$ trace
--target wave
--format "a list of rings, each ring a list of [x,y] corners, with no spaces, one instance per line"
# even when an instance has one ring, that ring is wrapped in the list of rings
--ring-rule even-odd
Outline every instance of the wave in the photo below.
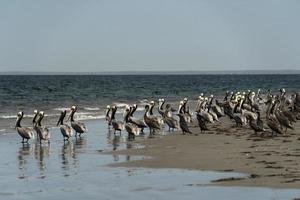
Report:
[[[76,120],[83,120],[98,119],[104,119],[105,117],[105,115],[77,115],[76,118]]]
[[[98,107],[84,107],[84,110],[93,111],[98,111],[101,109]]]
[[[64,107],[57,107],[59,108],[55,108],[52,110],[61,111],[68,110],[66,111],[70,110],[70,108]]]

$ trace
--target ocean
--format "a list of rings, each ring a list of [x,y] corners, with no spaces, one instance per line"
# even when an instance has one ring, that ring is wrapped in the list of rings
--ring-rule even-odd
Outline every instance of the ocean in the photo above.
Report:
[[[51,124],[55,124],[61,110],[68,109],[73,105],[78,105],[77,119],[83,120],[90,119],[99,119],[104,118],[105,107],[109,104],[115,104],[121,108],[127,103],[137,103],[139,105],[139,111],[143,109],[144,104],[151,100],[156,100],[159,98],[164,98],[168,101],[176,102],[185,97],[194,100],[202,93],[208,95],[213,94],[218,97],[224,95],[226,90],[257,90],[259,87],[264,93],[268,88],[278,93],[278,89],[282,87],[286,88],[288,92],[299,91],[300,87],[300,75],[220,75],[73,75],[69,76],[65,75],[4,75],[0,76],[0,133],[13,129],[17,113],[22,110],[25,114],[25,121],[32,117],[34,109],[42,110],[46,113],[45,121]]]

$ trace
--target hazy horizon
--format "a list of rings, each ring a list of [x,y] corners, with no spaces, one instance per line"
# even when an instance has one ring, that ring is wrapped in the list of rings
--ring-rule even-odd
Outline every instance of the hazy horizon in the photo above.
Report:
[[[115,1],[93,0],[86,1],[80,0],[47,1],[29,0],[25,1],[13,0],[2,0],[0,4],[0,23],[1,27],[0,38],[0,72],[14,71],[33,72],[68,72],[75,73],[115,71],[215,71],[271,70],[300,70],[300,28],[297,24],[300,17],[300,1],[294,0],[285,1],[275,0],[264,0],[242,1],[236,0],[220,1],[214,0],[210,1],[200,0],[179,1],[167,0],[162,1],[156,0],[151,1],[141,0]]]

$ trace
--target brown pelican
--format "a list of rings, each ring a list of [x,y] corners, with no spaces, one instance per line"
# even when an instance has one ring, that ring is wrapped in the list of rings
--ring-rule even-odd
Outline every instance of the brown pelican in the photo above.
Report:
[[[110,105],[107,105],[106,110],[106,112],[105,119],[108,125],[108,128],[110,128],[111,124],[111,117],[109,115],[111,109]]]
[[[42,111],[40,111],[38,115],[39,119],[38,117],[37,122],[35,126],[35,129],[39,138],[39,139],[41,143],[43,139],[44,140],[50,142],[50,133],[48,128],[44,126],[43,127],[41,123],[44,117],[44,112]]]
[[[140,131],[138,126],[133,123],[132,124],[129,120],[129,118],[131,111],[132,107],[129,107],[128,104],[125,108],[124,112],[125,128],[125,129],[128,133],[128,138],[129,140],[134,139],[135,139],[135,136],[139,135]]]
[[[256,135],[257,133],[258,132],[263,132],[265,131],[264,126],[264,124],[260,117],[260,112],[257,112],[257,118],[256,120],[250,117],[246,118],[249,120],[249,125],[254,131]]]
[[[150,134],[154,134],[155,130],[160,130],[161,128],[158,118],[151,116],[150,117],[149,109],[150,111],[150,106],[148,105],[145,106],[144,120],[147,125],[148,126],[150,130]]]
[[[62,111],[59,119],[57,123],[57,126],[61,127],[60,128],[60,130],[62,134],[64,141],[66,140],[70,140],[69,139],[73,134],[73,132],[70,126],[66,124],[64,124],[64,119],[66,115],[66,110],[65,110],[63,111]]]
[[[206,121],[210,123],[214,123],[214,120],[212,115],[210,114],[205,110],[204,109],[205,106],[202,105],[206,104],[207,100],[207,98],[205,98],[205,100],[201,103],[200,108],[200,110],[196,112],[200,115],[203,116],[203,117]],[[181,105],[181,102],[180,103]]]
[[[18,133],[22,138],[22,143],[24,143],[25,141],[24,141],[26,138],[26,144],[27,143],[28,143],[29,138],[30,139],[34,139],[34,136],[33,129],[28,127],[22,127],[21,125],[21,121],[24,115],[24,113],[23,112],[19,112],[17,115],[17,118],[15,127]]]
[[[183,112],[183,103],[182,101],[180,102],[179,111],[177,115],[179,118],[179,125],[182,131],[182,134],[188,133],[192,134],[192,132],[190,131],[185,118]]]
[[[79,133],[79,137],[81,137],[81,134],[87,132],[87,129],[84,123],[79,121],[75,121],[74,119],[74,115],[77,110],[77,106],[72,106],[70,112],[69,116],[67,120],[71,120],[71,127],[74,129],[75,133],[75,137],[77,137],[77,133]]]
[[[179,126],[178,121],[172,116],[171,107],[170,103],[169,105],[168,103],[166,106],[166,109],[163,116],[164,116],[163,119],[165,123],[166,121],[166,125],[167,124],[169,128],[169,133],[172,128],[172,130],[177,129],[179,128]]]
[[[140,119],[133,117],[133,115],[137,108],[137,105],[135,104],[133,104],[131,108],[131,110],[128,117],[129,122],[130,122],[136,125],[141,129],[141,133],[143,133],[144,128],[147,128],[147,124],[144,121],[144,119]]]
[[[161,116],[164,117],[165,113],[164,109],[163,111],[163,106],[165,102],[165,101],[166,100],[162,99],[157,100],[159,101],[158,107],[158,111]]]
[[[39,139],[39,137],[36,126],[36,120],[38,116],[39,111],[38,110],[34,110],[34,116],[32,121],[33,127],[33,128],[35,131],[37,135],[37,139]]]
[[[150,102],[149,115],[156,118],[160,125],[161,126],[165,125],[164,124],[163,118],[159,116],[154,116],[153,113],[153,109],[155,105],[155,102],[153,101]]]
[[[192,117],[189,111],[189,107],[187,106],[188,100],[188,99],[186,96],[183,100],[182,111],[182,113],[187,123],[192,123]]]
[[[165,111],[164,116],[171,117],[172,117],[173,113],[172,115],[173,109],[172,108],[170,104],[167,104],[166,107]],[[176,110],[174,110],[174,111],[178,111]]]
[[[208,109],[207,112],[212,116],[214,121],[218,121],[219,122],[218,116],[212,109],[212,107],[213,95],[211,95],[209,100],[208,101],[208,106],[207,104]]]
[[[274,135],[274,131],[277,135],[277,133],[281,134],[285,134],[284,133],[281,127],[280,126],[278,121],[274,114],[275,105],[275,101],[273,99],[272,101],[267,104],[269,104],[267,109],[266,112],[266,121],[268,126],[272,131],[272,136]]]
[[[204,132],[209,129],[207,127],[207,122],[203,116],[198,113],[197,114],[197,118],[199,127],[201,131],[201,134],[204,130]]]
[[[209,105],[212,110],[212,112],[213,110],[215,114],[216,113],[218,118],[223,117],[224,115],[222,109],[219,105],[216,104],[216,102],[213,102],[214,98],[214,97],[212,94],[211,97],[210,103]]]
[[[287,132],[287,128],[294,130],[293,124],[289,121],[289,120],[280,110],[277,106],[278,104],[280,107],[280,102],[278,99],[275,103],[275,110],[274,112],[277,119],[281,126],[281,127],[285,127],[286,128],[285,132]]]
[[[124,128],[124,122],[122,121],[118,121],[115,119],[115,115],[117,110],[117,108],[114,104],[111,108],[112,112],[111,117],[111,123],[113,127],[114,131],[114,134],[116,134],[116,130],[117,132],[118,130],[121,135],[121,131],[124,130],[125,126]]]

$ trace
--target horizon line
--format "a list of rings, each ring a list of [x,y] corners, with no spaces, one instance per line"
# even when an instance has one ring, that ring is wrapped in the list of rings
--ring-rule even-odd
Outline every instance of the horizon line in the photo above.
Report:
[[[238,74],[236,75],[243,74],[245,75],[250,74],[300,74],[300,69],[289,69],[285,70],[282,69],[278,70],[175,70],[171,71],[167,70],[162,71],[152,70],[132,70],[124,71],[126,70],[114,71],[89,71],[91,72],[85,71],[80,72],[54,71],[6,71],[0,72],[0,75],[194,75],[192,74],[198,75],[205,74],[203,75],[226,74],[231,75]]]

